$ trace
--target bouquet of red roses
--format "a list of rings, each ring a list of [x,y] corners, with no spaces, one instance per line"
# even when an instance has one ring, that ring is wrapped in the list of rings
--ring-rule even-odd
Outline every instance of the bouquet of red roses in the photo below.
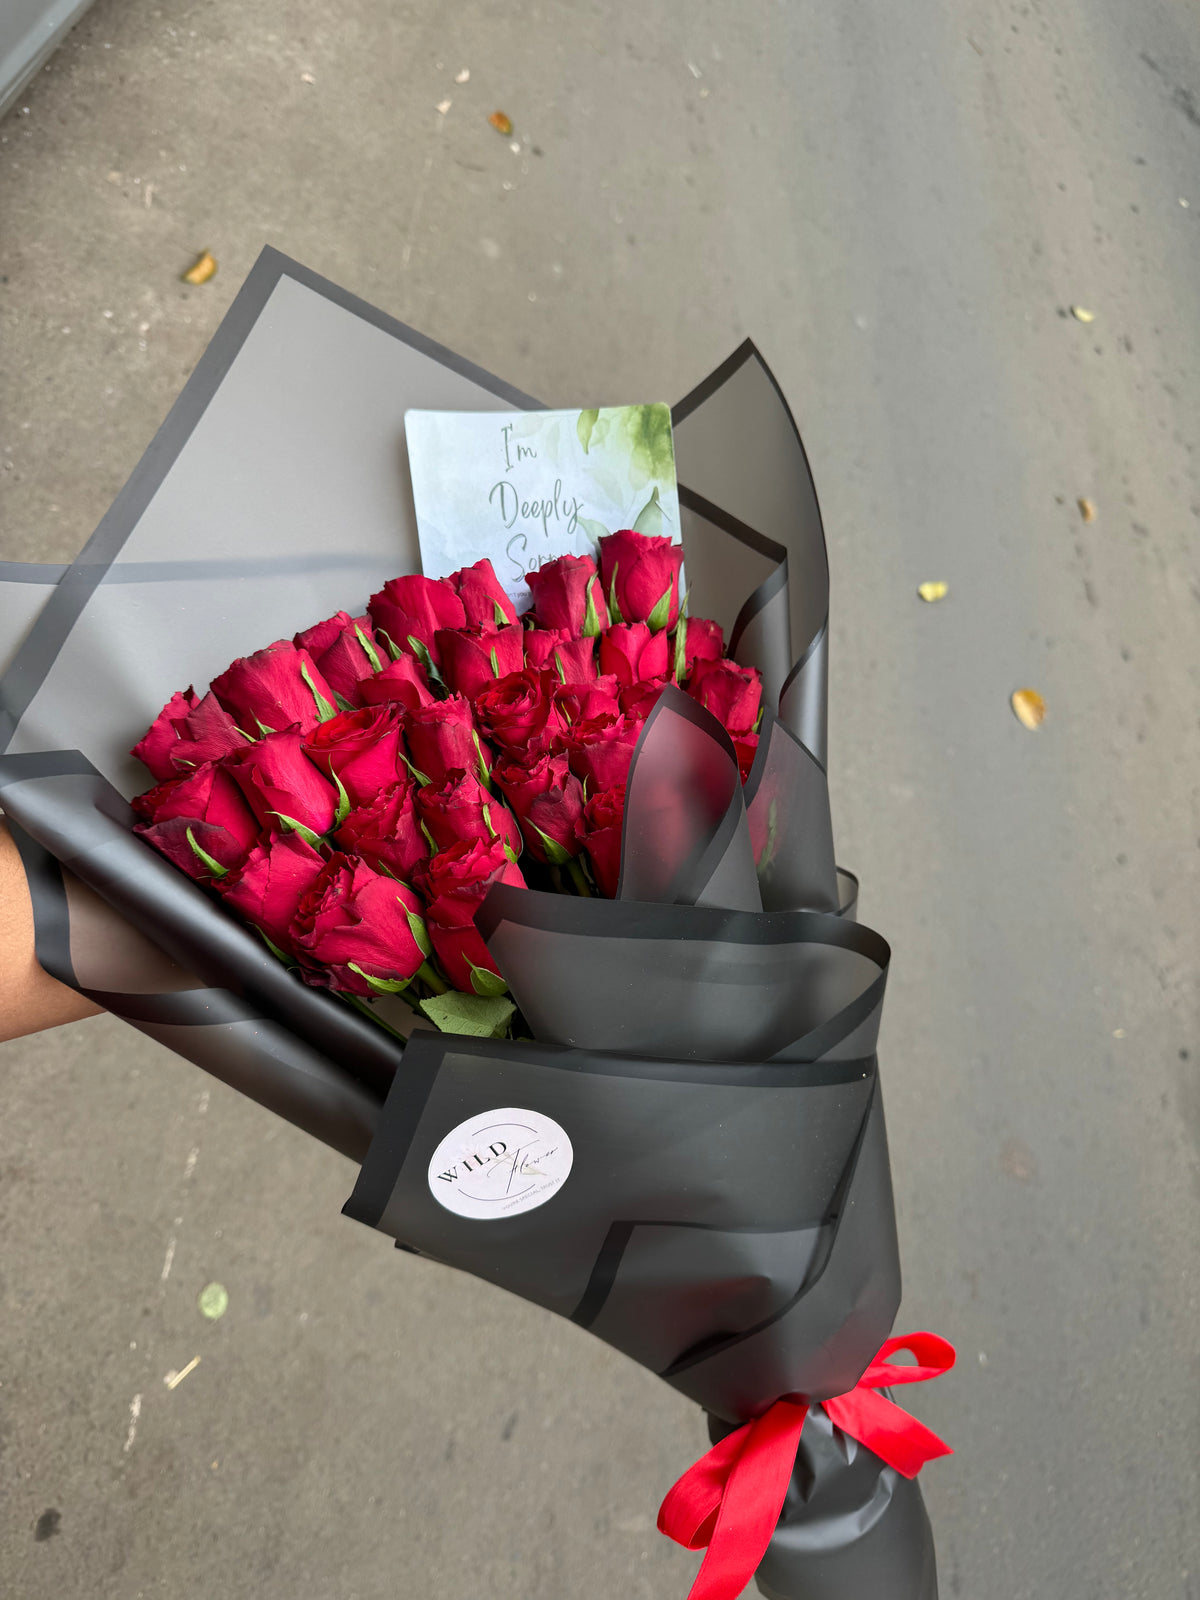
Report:
[[[363,1000],[404,992],[437,1027],[453,1032],[507,1033],[514,1014],[505,979],[475,926],[475,914],[495,883],[617,897],[626,779],[646,719],[670,682],[718,718],[732,739],[743,781],[754,758],[762,709],[761,672],[728,659],[719,623],[687,616],[681,593],[682,545],[627,529],[599,539],[598,560],[565,554],[526,574],[535,604],[522,622],[486,558],[441,580],[410,574],[389,580],[357,618],[342,612],[235,662],[199,698],[192,688],[175,693],[133,751],[159,782],[133,801],[137,834],[196,881],[206,884],[308,983]]]
[[[916,1473],[947,1448],[884,1392],[944,1372],[954,1354],[932,1334],[888,1338],[900,1297],[899,1259],[876,1046],[890,952],[884,939],[854,920],[855,882],[835,867],[825,760],[829,566],[811,473],[790,412],[761,357],[747,344],[673,409],[682,545],[623,531],[601,541],[598,561],[562,558],[526,575],[534,609],[521,623],[486,561],[437,581],[418,575],[413,508],[394,482],[408,404],[471,410],[536,403],[270,251],[266,253],[134,477],[79,559],[61,575],[0,573],[0,607],[18,642],[0,684],[0,800],[27,867],[40,963],[55,976],[361,1165],[346,1212],[411,1251],[484,1278],[581,1325],[705,1407],[715,1444],[664,1500],[659,1525],[682,1545],[707,1549],[694,1600],[734,1600],[753,1572],[769,1600],[936,1600],[934,1548]],[[172,683],[210,678],[208,693],[175,693],[129,759],[128,747]],[[335,606],[350,608],[247,657],[247,646]],[[685,615],[680,590],[685,552],[689,598],[710,621]]]

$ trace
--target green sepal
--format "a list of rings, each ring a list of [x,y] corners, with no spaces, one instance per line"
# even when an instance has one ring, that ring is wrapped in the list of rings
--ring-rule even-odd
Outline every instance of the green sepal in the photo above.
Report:
[[[674,580],[672,580],[667,589],[656,603],[646,623],[653,634],[664,630],[668,625],[670,614],[670,607]]]
[[[507,614],[501,605],[499,601],[493,600],[494,614],[496,625],[500,627],[509,625],[509,620]]]
[[[268,814],[277,816],[286,830],[295,832],[314,849],[319,849],[324,845],[325,841],[322,837],[300,822],[277,811],[272,811]]]
[[[373,671],[377,673],[381,671],[383,664],[375,644],[369,639],[360,626],[355,624],[355,633],[372,667]]]
[[[265,737],[276,732],[276,730],[263,723],[261,720],[256,717],[255,720],[260,731],[260,737]],[[251,742],[256,742],[252,737]]]
[[[624,620],[616,596],[616,581],[620,563],[614,563],[613,569],[610,581],[608,600],[608,609],[612,625],[624,625]]]
[[[477,756],[480,782],[490,791],[492,787],[490,773],[487,766],[478,732],[472,727],[472,736]]]
[[[420,828],[430,848],[431,854],[435,856],[439,853],[439,847],[429,830],[423,819],[419,823]]]
[[[263,941],[273,956],[286,966],[293,967],[297,965],[294,959],[281,949],[259,928],[258,930]]]
[[[433,951],[424,919],[416,912],[405,906],[406,914],[411,935],[423,957],[429,957]]]
[[[377,629],[377,636],[382,639],[392,660],[399,660],[404,652],[398,647],[385,630]]]
[[[490,663],[494,677],[498,678],[499,676],[497,651],[493,645],[489,652]]]
[[[558,841],[551,838],[533,823],[527,820],[527,826],[531,827],[541,841],[547,859],[552,865],[561,866],[569,862],[572,858],[569,852]]]
[[[555,666],[561,682],[566,683],[567,679],[565,670],[560,653],[556,647],[554,655]]]
[[[195,840],[192,830],[189,826],[186,830],[186,837],[190,847],[195,855],[205,866],[212,876],[220,878],[226,876],[229,869],[220,863],[203,849]]]
[[[504,852],[510,863],[516,865],[519,859],[519,854],[507,840],[503,845]]]
[[[357,709],[348,699],[339,692],[334,690],[335,701],[340,712],[352,712]]]
[[[686,674],[686,645],[687,623],[681,609],[674,636],[673,678],[676,684],[681,684]]]
[[[581,411],[576,424],[577,436],[585,453],[588,453],[592,434],[599,417],[599,408],[590,408]]]
[[[347,967],[363,978],[374,993],[383,994],[394,994],[402,992],[408,987],[411,980],[387,979],[379,979],[363,970],[359,965],[353,962],[348,962]]]
[[[333,824],[333,830],[340,828],[351,810],[351,802],[345,787],[337,773],[331,772],[330,775],[337,788],[339,798]]]
[[[486,1038],[500,1038],[505,1036],[516,1008],[511,1000],[498,996],[470,995],[451,990],[444,994],[419,1001],[419,1009],[440,1031]]]
[[[316,687],[313,682],[306,663],[302,662],[300,666],[300,675],[313,696],[319,720],[324,723],[338,715],[337,709]]]
[[[417,783],[422,787],[430,785],[430,778],[414,765],[405,753],[401,751],[401,758],[405,763]]]
[[[585,637],[595,637],[602,633],[608,625],[607,613],[602,620],[594,598],[595,592],[599,587],[598,580],[594,578],[588,582],[586,594],[587,598],[582,634]],[[603,597],[601,592],[601,605],[603,605]]]
[[[504,978],[488,969],[482,968],[473,963],[469,963],[471,970],[471,984],[475,994],[489,998],[495,998],[508,993],[508,986]]]

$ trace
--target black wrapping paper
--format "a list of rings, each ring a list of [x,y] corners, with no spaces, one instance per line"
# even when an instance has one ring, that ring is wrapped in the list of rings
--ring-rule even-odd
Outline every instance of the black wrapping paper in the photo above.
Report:
[[[891,1329],[901,1286],[876,1045],[889,954],[884,939],[853,921],[856,882],[835,867],[826,770],[829,574],[815,490],[795,424],[761,356],[747,344],[672,411],[691,610],[723,624],[734,659],[763,671],[766,710],[755,764],[743,788],[726,735],[683,695],[669,690],[646,727],[631,774],[619,899],[601,903],[502,888],[490,896],[479,923],[538,1041],[487,1041],[417,1032],[405,1048],[329,993],[305,988],[215,902],[131,835],[127,800],[146,780],[126,754],[172,691],[342,605],[353,611],[389,577],[419,566],[401,420],[407,406],[479,410],[537,403],[268,250],[131,480],[78,560],[62,573],[0,568],[0,619],[9,619],[0,692],[0,801],[21,847],[34,898],[38,956],[49,972],[363,1165],[346,1212],[424,1254],[502,1285],[591,1330],[706,1408],[719,1430],[754,1417],[785,1393],[817,1400],[851,1389]],[[782,1519],[758,1578],[780,1600],[928,1600],[937,1594],[931,1537],[918,1490],[811,1410]],[[456,1215],[434,1199],[428,1162],[450,1130],[496,1107],[528,1107],[569,1131],[575,1159],[561,1190],[537,1208],[483,1222]]]

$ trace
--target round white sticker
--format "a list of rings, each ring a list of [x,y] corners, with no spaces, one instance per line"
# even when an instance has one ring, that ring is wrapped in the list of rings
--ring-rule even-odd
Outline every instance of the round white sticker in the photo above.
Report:
[[[462,1217],[485,1220],[511,1217],[541,1206],[555,1195],[567,1178],[574,1162],[571,1140],[559,1124],[543,1113],[517,1108],[505,1108],[481,1113],[456,1127],[441,1140],[428,1166],[428,1184],[440,1205]]]

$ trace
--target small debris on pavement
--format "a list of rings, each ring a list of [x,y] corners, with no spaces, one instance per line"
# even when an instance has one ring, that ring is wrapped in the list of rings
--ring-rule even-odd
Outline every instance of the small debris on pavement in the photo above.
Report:
[[[450,98],[447,98],[437,103],[436,109],[439,115],[445,116],[451,108],[452,102]]]
[[[1081,323],[1088,324],[1094,321],[1095,315],[1093,312],[1082,307],[1074,305],[1070,307],[1071,315]]]
[[[303,72],[300,76],[302,82],[311,85],[315,84],[315,79],[314,75],[308,72]]]
[[[945,598],[948,592],[948,584],[943,581],[927,581],[918,585],[917,591],[920,598],[927,603],[933,603]]]
[[[199,1364],[201,1358],[197,1355],[182,1369],[177,1372],[173,1370],[167,1373],[164,1378],[164,1384],[168,1389],[173,1391]]]
[[[454,82],[461,85],[469,81],[470,75],[470,69],[464,67],[455,75]]]
[[[1045,703],[1043,698],[1035,689],[1023,688],[1014,692],[1011,697],[1011,704],[1014,714],[1025,728],[1032,731],[1040,727],[1045,718]]]
[[[511,119],[505,112],[499,110],[492,113],[488,119],[490,125],[506,138],[512,134],[513,126]]]
[[[1093,501],[1086,497],[1079,497],[1077,503],[1082,520],[1086,523],[1094,522],[1096,515],[1096,507]]]
[[[229,1302],[228,1292],[222,1284],[214,1282],[205,1286],[199,1294],[197,1304],[202,1315],[209,1320],[218,1320],[227,1310]]]
[[[217,262],[210,252],[204,251],[194,263],[182,276],[182,280],[193,285],[201,285],[209,281],[215,274],[217,270]]]

